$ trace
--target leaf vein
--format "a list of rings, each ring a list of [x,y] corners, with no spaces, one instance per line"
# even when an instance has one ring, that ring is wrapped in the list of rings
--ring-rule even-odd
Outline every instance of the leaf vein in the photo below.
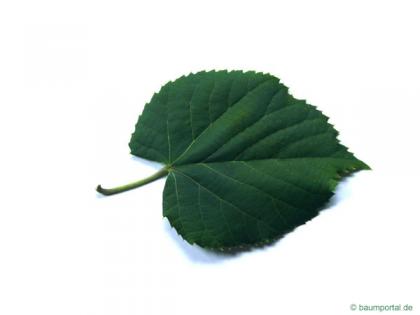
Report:
[[[293,205],[286,201],[279,199],[271,194],[267,192],[266,192],[259,188],[255,186],[241,181],[233,177],[224,174],[212,168],[205,164],[200,164],[207,168],[211,170],[215,173],[223,177],[225,177],[234,181],[240,184],[251,187],[269,197],[270,198],[274,199],[282,204],[283,204],[296,210],[300,210],[300,208],[294,205]],[[275,208],[279,215],[282,216],[281,212],[279,212],[279,209]]]
[[[179,198],[177,182],[176,177],[173,172],[172,175],[174,179],[175,188],[177,203],[178,216],[180,223],[181,226],[180,229],[184,230],[183,223],[182,224],[182,219],[180,211],[181,211],[180,208]]]
[[[270,78],[258,84],[257,86],[250,90],[236,102],[224,112],[213,122],[206,127],[190,144],[184,151],[183,153],[178,156],[172,164],[176,163],[181,157],[185,155],[195,142],[211,127],[212,127],[212,124],[220,119],[226,113],[229,108],[231,108],[237,104],[245,97],[251,93],[260,86],[264,83],[267,82],[273,78]]]
[[[192,142],[195,139],[193,126],[192,113],[192,101],[196,91],[201,82],[200,80],[194,87],[194,88],[189,101],[188,103],[189,105],[190,123],[192,139]]]
[[[233,158],[234,161],[244,153],[251,150],[252,149],[266,139],[275,134],[284,132],[285,131],[289,129],[310,121],[320,120],[323,119],[318,117],[311,119],[306,119],[309,115],[310,110],[306,115],[305,118],[291,125],[286,126],[283,128],[277,129],[271,132],[258,140],[252,144],[246,147]],[[284,147],[280,148],[283,149]]]
[[[263,222],[266,225],[275,232],[277,232],[277,229],[254,215],[249,213],[235,205],[227,200],[222,198],[211,190],[194,179],[186,174],[178,170],[174,171],[188,178],[192,181],[198,184],[210,193],[220,200],[231,206],[235,209],[240,213],[251,218],[251,219]]]
[[[269,173],[263,172],[263,171],[252,166],[246,161],[241,161],[244,165],[264,175],[272,178],[276,180],[279,180],[285,183],[295,187],[306,192],[310,194],[320,195],[324,195],[323,194],[312,191],[310,191],[305,188],[294,183],[290,181],[287,181],[280,177],[276,177]],[[273,159],[277,162],[280,162],[276,159]]]
[[[208,161],[212,156],[232,142],[235,139],[239,136],[244,133],[250,128],[251,128],[265,118],[284,109],[284,107],[281,108],[267,115],[265,115],[265,113],[252,123],[244,128],[242,129],[231,137],[227,142],[218,148],[212,153],[204,160],[202,161]],[[270,101],[268,103],[266,107],[266,110],[271,101],[280,91],[277,91],[272,97]]]

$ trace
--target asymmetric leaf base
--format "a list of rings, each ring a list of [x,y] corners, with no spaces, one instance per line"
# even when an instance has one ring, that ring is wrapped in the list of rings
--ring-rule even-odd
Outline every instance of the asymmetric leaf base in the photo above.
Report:
[[[260,73],[236,71],[211,71],[187,75],[166,84],[146,105],[130,141],[131,154],[165,164],[162,170],[146,179],[113,189],[105,189],[98,185],[98,192],[109,195],[135,188],[167,175],[163,196],[163,214],[182,237],[191,244],[218,250],[247,247],[271,242],[316,216],[321,208],[331,197],[339,179],[343,176],[369,167],[346,149],[337,139],[338,132],[328,122],[328,118],[313,106],[292,97],[275,76]]]

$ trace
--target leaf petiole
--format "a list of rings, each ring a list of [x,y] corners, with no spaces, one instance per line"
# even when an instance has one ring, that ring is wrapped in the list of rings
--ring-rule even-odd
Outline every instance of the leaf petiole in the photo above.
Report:
[[[107,196],[116,194],[127,191],[132,189],[137,188],[152,182],[167,175],[168,173],[168,167],[165,167],[160,170],[154,174],[150,176],[140,180],[124,185],[112,188],[106,189],[108,188],[104,188],[100,185],[97,186],[96,191],[102,194]]]

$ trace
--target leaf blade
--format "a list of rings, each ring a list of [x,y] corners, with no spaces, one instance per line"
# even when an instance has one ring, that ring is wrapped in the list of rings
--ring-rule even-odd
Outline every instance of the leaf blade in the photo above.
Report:
[[[369,167],[350,152],[337,139],[338,133],[328,121],[328,117],[313,106],[292,97],[285,86],[275,77],[268,74],[236,71],[210,71],[184,76],[165,85],[145,107],[130,141],[132,154],[166,164],[169,172],[163,195],[163,214],[183,238],[189,242],[215,249],[254,245],[274,240],[316,216],[321,208],[330,198],[341,174],[347,175]]]

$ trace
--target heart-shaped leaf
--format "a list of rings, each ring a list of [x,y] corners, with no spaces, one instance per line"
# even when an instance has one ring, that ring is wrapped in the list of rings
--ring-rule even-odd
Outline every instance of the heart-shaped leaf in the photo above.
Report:
[[[104,189],[99,186],[97,191],[107,194],[113,194],[143,185],[168,174],[163,194],[163,214],[182,237],[190,243],[195,243],[205,248],[222,249],[267,243],[278,238],[317,215],[322,206],[329,200],[341,176],[370,167],[353,156],[337,139],[338,132],[328,122],[328,118],[313,106],[291,96],[287,88],[273,75],[252,72],[232,71],[211,71],[187,75],[166,84],[146,105],[139,119],[129,145],[133,155],[165,164],[164,168],[156,174],[144,180],[112,189]]]

